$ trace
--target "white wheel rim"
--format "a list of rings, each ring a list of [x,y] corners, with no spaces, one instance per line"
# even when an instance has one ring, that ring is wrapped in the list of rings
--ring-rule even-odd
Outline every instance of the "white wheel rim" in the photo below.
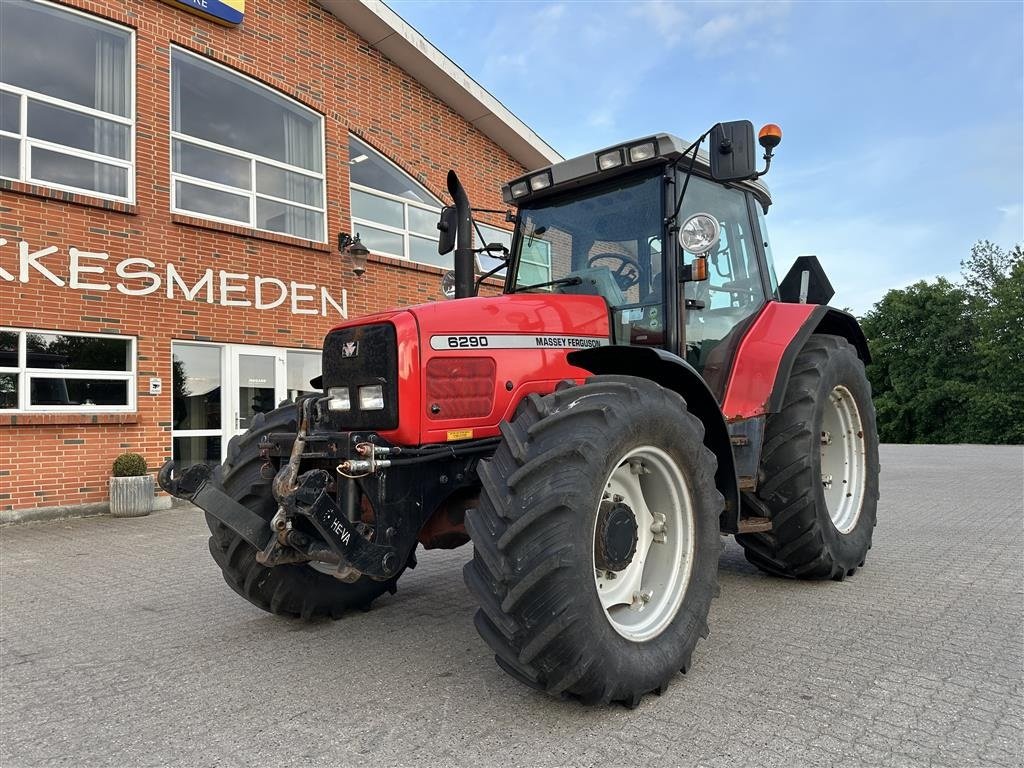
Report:
[[[635,642],[646,641],[659,635],[677,615],[690,580],[694,557],[694,506],[686,480],[675,460],[662,450],[652,446],[642,446],[631,450],[618,461],[605,483],[602,500],[620,501],[632,509],[637,525],[637,544],[632,560],[623,570],[614,573],[598,569],[594,560],[595,581],[598,597],[608,622],[622,636]],[[596,515],[592,541],[596,536],[597,522]]]
[[[838,385],[830,392],[824,407],[821,436],[821,478],[826,506],[831,520],[836,529],[843,534],[849,533],[856,525],[860,515],[864,494],[866,474],[866,442],[859,410],[853,396],[845,386]]]

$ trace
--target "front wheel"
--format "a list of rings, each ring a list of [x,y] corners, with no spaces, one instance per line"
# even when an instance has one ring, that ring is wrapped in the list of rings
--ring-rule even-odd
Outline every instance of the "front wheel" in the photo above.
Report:
[[[300,617],[306,620],[323,617],[338,618],[348,609],[367,609],[374,600],[386,592],[394,593],[401,571],[388,581],[377,581],[365,576],[352,583],[342,582],[312,563],[288,564],[267,568],[256,561],[256,548],[207,512],[206,519],[210,531],[209,548],[228,585],[241,596],[264,611],[285,616]],[[215,472],[226,494],[269,522],[279,507],[272,494],[273,471],[267,471],[266,460],[261,457],[259,444],[264,437],[275,432],[295,432],[298,428],[298,410],[294,404],[286,404],[267,414],[257,414],[249,431],[233,438],[229,444],[227,461]],[[407,565],[414,567],[416,558],[411,554]]]
[[[716,458],[703,444],[703,424],[689,412],[682,397],[647,380],[626,377],[596,376],[582,386],[566,386],[545,397],[530,395],[512,422],[501,425],[504,439],[492,459],[479,465],[483,489],[479,509],[467,512],[467,528],[474,544],[474,558],[465,568],[466,583],[481,603],[474,623],[495,654],[498,664],[517,679],[553,694],[572,694],[587,703],[623,702],[632,706],[648,691],[661,691],[678,670],[687,671],[696,642],[707,634],[707,616],[716,586],[720,542],[718,520],[724,502],[715,485]]]
[[[796,358],[780,412],[768,416],[756,498],[768,509],[773,525],[771,532],[737,535],[748,560],[763,571],[780,576],[813,579],[843,579],[863,565],[872,541],[878,497],[878,439],[870,388],[863,365],[854,348],[844,339],[829,335],[812,335]]]

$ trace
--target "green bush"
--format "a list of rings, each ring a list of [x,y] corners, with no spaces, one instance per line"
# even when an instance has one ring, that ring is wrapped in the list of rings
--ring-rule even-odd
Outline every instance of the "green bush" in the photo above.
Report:
[[[124,477],[141,476],[147,474],[148,469],[144,457],[136,453],[123,453],[114,460],[112,468],[112,474],[116,477]]]

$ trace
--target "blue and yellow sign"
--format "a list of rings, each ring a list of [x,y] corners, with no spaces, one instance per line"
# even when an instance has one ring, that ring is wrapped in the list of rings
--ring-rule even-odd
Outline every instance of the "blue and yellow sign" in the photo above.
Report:
[[[168,4],[188,11],[222,25],[233,26],[240,24],[243,20],[245,8],[245,0],[163,0]]]

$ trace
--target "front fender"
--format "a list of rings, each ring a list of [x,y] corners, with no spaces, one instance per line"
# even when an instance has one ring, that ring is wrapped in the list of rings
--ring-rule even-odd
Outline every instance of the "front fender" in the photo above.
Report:
[[[725,499],[725,507],[720,520],[721,530],[731,532],[737,530],[740,505],[736,468],[727,425],[717,401],[700,374],[683,359],[672,353],[659,348],[613,345],[571,352],[567,356],[568,363],[596,375],[625,375],[646,378],[678,393],[686,400],[688,408],[705,425],[704,444],[715,454],[718,464],[715,478],[717,487]]]

